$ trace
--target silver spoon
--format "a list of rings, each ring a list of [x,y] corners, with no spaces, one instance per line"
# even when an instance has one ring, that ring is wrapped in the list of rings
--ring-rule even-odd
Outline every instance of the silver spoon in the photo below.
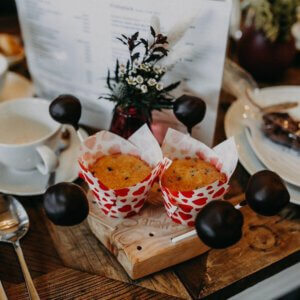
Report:
[[[7,206],[4,199],[0,198],[0,229],[3,226],[8,226],[7,221],[3,221],[6,220],[7,212]],[[7,297],[3,286],[0,280],[0,299],[7,300]]]
[[[11,196],[4,196],[4,202],[6,205],[6,211],[2,210],[2,212],[0,215],[0,242],[4,242],[9,243],[13,245],[16,252],[22,269],[26,284],[30,299],[34,300],[38,300],[40,299],[34,285],[26,263],[24,257],[19,241],[27,232],[29,228],[29,219],[27,214],[20,202]]]

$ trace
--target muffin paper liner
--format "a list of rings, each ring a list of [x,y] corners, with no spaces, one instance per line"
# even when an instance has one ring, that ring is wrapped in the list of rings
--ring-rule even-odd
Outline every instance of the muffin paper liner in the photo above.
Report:
[[[189,135],[179,132],[173,129],[169,129],[165,137],[162,147],[163,154],[166,158],[160,175],[160,185],[164,199],[164,203],[168,216],[176,223],[189,226],[194,226],[196,217],[199,211],[208,203],[213,200],[222,198],[227,191],[229,187],[228,183],[233,172],[237,164],[238,159],[238,155],[235,143],[233,137],[226,140],[212,149]],[[214,165],[218,171],[226,175],[226,182],[217,181],[204,187],[190,191],[172,191],[162,185],[161,179],[165,171],[171,164],[173,159],[183,159],[186,158],[199,158]]]
[[[139,212],[143,206],[150,190],[153,184],[168,161],[163,159],[161,148],[149,129],[147,125],[144,125],[127,140],[119,136],[107,131],[101,131],[92,136],[88,137],[83,143],[81,147],[79,160],[80,172],[80,176],[88,183],[89,187],[92,191],[99,206],[105,215],[114,218],[124,218],[129,217]],[[143,180],[136,185],[125,188],[115,190],[107,187],[96,178],[89,170],[89,166],[101,157],[107,155],[118,154],[120,153],[134,155],[149,164],[153,171]]]

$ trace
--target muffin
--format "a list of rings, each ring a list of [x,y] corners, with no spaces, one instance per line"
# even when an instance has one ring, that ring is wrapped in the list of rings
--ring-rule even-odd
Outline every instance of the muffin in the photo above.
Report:
[[[102,183],[106,186],[111,189],[120,189],[132,186],[140,182],[146,178],[150,174],[152,170],[150,166],[145,162],[139,158],[135,156],[126,154],[114,154],[110,155],[104,156],[99,159],[89,168],[92,174]]]
[[[213,183],[218,180],[222,182],[226,182],[226,175],[218,171],[215,166],[198,158],[191,159],[180,159],[174,160],[169,168],[165,172],[162,177],[162,185],[172,191],[190,191],[201,188]]]

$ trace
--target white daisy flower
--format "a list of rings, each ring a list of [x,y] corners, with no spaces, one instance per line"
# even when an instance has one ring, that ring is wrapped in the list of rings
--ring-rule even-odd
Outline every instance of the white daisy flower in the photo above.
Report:
[[[161,72],[161,67],[159,65],[155,65],[153,68],[154,72],[158,74]]]
[[[161,91],[164,87],[162,83],[157,83],[156,85],[156,89],[159,91]]]
[[[143,70],[148,71],[148,67],[144,64],[141,64],[139,68]]]
[[[136,85],[135,77],[134,79],[132,76],[128,76],[130,77],[126,78],[127,83],[130,85]]]
[[[147,82],[149,86],[155,86],[157,82],[156,81],[154,78],[150,78]]]
[[[136,77],[136,81],[138,84],[142,84],[144,81],[143,77],[140,75],[139,75]]]
[[[142,85],[141,88],[142,93],[147,93],[148,91],[148,89],[146,85]]]

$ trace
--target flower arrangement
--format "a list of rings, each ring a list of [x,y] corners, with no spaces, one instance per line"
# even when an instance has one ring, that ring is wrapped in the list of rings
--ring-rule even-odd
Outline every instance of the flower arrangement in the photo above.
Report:
[[[297,16],[297,8],[300,4],[300,0],[255,0],[250,2],[250,7],[253,12],[254,16],[254,25],[257,30],[262,30],[267,38],[272,42],[279,41],[286,41],[290,39],[291,35],[291,29],[292,25],[296,22]]]
[[[142,113],[147,115],[151,121],[151,112],[154,110],[169,109],[173,107],[173,102],[174,98],[168,93],[178,86],[181,82],[176,82],[165,87],[161,80],[167,71],[165,67],[159,65],[158,62],[169,54],[167,47],[168,42],[167,37],[162,34],[157,34],[152,26],[150,29],[153,41],[149,42],[149,40],[143,38],[139,38],[139,31],[129,37],[123,34],[117,38],[121,43],[128,47],[129,53],[129,58],[126,64],[121,64],[117,58],[113,77],[109,69],[107,76],[107,86],[111,92],[100,97],[111,101],[116,102],[116,108],[128,109],[133,108]]]

